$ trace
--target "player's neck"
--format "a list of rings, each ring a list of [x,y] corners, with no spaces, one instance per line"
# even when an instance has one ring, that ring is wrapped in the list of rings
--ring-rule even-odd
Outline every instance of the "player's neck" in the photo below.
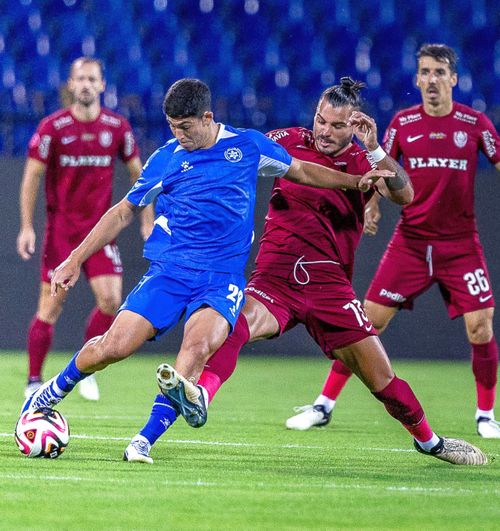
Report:
[[[71,104],[71,112],[76,119],[80,121],[86,122],[95,121],[101,112],[101,108],[100,104],[88,106],[84,106],[77,103]]]
[[[429,115],[435,117],[440,117],[449,115],[452,111],[453,107],[453,99],[448,101],[444,102],[437,105],[430,105],[429,103],[423,102],[424,111]]]
[[[201,149],[208,149],[213,146],[217,142],[217,138],[219,133],[220,128],[220,124],[212,121],[210,134],[209,136],[206,143]]]

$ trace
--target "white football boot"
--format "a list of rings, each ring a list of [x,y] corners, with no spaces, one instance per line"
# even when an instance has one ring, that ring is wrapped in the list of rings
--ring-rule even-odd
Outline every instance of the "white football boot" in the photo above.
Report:
[[[328,413],[323,405],[307,405],[305,406],[298,406],[294,408],[295,411],[300,413],[286,420],[286,426],[288,429],[299,430],[307,430],[315,426],[319,427],[327,425],[331,419],[331,412]]]
[[[91,374],[83,380],[78,383],[78,391],[81,396],[85,399],[91,401],[97,401],[100,399],[100,395],[99,388],[96,381],[95,375]]]
[[[492,419],[485,417],[479,417],[477,420],[477,432],[482,438],[500,439],[500,423]]]
[[[145,438],[140,435],[133,438],[127,447],[124,453],[123,458],[124,461],[133,462],[140,462],[149,464],[153,464],[153,459],[149,455],[151,444]]]

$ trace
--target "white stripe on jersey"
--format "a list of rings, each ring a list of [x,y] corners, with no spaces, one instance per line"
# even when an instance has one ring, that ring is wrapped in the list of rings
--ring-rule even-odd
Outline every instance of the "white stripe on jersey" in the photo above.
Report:
[[[259,176],[270,177],[281,177],[287,173],[290,167],[290,165],[282,162],[270,157],[261,154],[260,157],[258,169]]]

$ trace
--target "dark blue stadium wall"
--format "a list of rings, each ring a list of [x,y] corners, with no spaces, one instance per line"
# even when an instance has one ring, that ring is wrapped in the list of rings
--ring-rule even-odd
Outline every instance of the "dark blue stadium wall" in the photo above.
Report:
[[[0,174],[2,178],[2,208],[0,212],[0,224],[3,228],[0,244],[0,270],[1,292],[0,317],[0,349],[24,349],[27,327],[36,307],[39,278],[39,253],[44,221],[42,202],[39,202],[37,217],[38,253],[30,262],[23,262],[16,254],[15,245],[18,228],[18,191],[23,165],[23,159],[0,159]],[[461,319],[449,321],[437,288],[435,287],[418,300],[414,312],[400,312],[382,339],[392,357],[448,358],[465,359],[470,356]],[[497,212],[498,208],[497,188],[499,176],[494,170],[480,172],[477,179],[476,201],[479,226],[497,299],[500,298],[500,235]],[[71,350],[81,345],[85,318],[92,307],[92,297],[84,277],[70,294],[65,310],[57,325],[54,346],[54,350]],[[398,209],[387,202],[379,235],[375,238],[364,237],[358,252],[355,276],[355,287],[362,298],[388,241],[398,215]],[[246,347],[246,354],[322,355],[301,326],[277,340],[260,342]],[[125,268],[124,284],[126,294],[141,276],[147,265],[142,258],[142,244],[139,237],[138,226],[135,222],[118,238]],[[182,327],[178,327],[159,342],[145,344],[144,351],[175,352],[180,343]],[[256,213],[257,228],[260,233],[272,182],[261,180]],[[127,189],[127,178],[123,167],[119,167],[116,180],[116,198],[121,197]],[[495,329],[500,330],[497,319]],[[256,249],[254,245],[252,262]],[[251,261],[246,271],[250,271]]]

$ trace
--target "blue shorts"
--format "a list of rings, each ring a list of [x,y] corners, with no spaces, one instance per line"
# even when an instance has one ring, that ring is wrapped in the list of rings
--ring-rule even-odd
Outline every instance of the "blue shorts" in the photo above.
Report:
[[[152,262],[147,272],[129,294],[119,310],[127,310],[137,313],[151,322],[157,333],[151,340],[155,340],[175,326],[184,317],[186,321],[199,308],[205,306],[211,307],[223,316],[229,323],[232,330],[244,303],[244,289],[246,281],[243,275],[238,273],[223,273],[197,270],[158,262]]]

